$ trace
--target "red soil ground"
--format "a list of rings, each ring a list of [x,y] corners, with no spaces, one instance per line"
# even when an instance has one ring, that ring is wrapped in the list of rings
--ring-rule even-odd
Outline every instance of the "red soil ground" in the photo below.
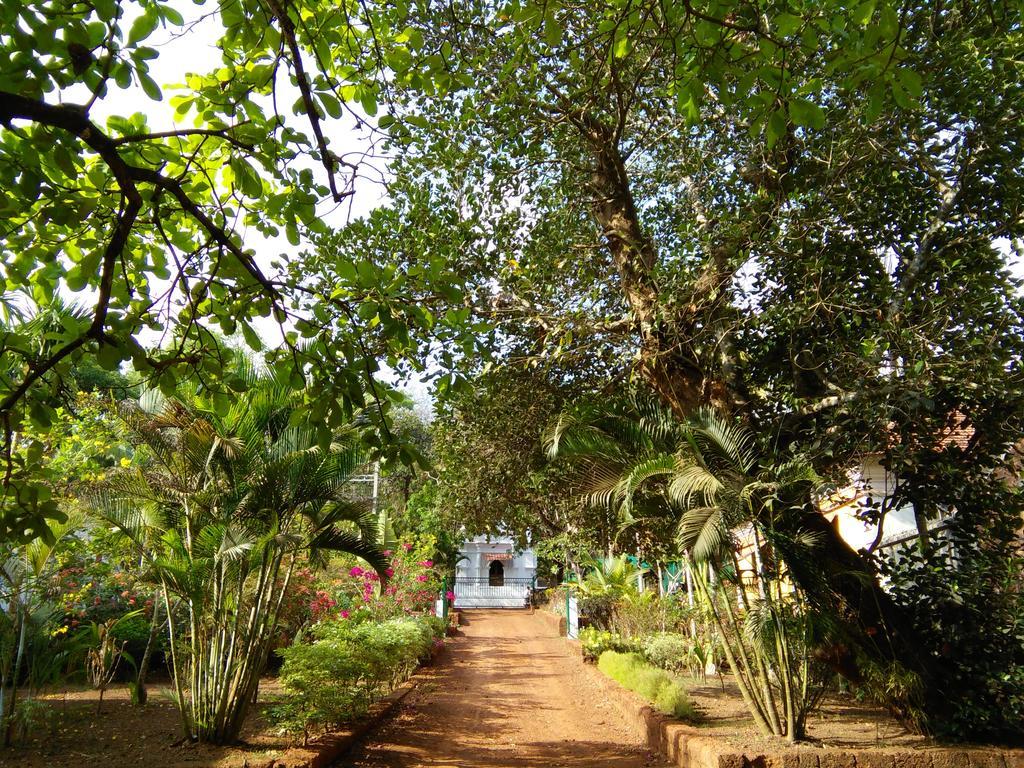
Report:
[[[561,766],[576,768],[646,768],[667,765],[641,745],[576,660],[566,656],[563,639],[545,631],[546,626],[526,611],[477,610],[464,613],[464,624],[440,663],[402,703],[399,713],[354,753],[335,765],[363,768],[551,768]]]

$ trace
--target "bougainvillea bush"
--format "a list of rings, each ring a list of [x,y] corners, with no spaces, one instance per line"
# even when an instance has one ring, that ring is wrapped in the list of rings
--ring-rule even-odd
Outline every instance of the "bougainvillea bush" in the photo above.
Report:
[[[431,536],[401,542],[387,554],[390,561],[383,578],[354,558],[338,558],[328,567],[326,576],[316,582],[302,577],[295,592],[292,622],[304,619],[306,623],[299,642],[276,652],[283,661],[279,677],[285,689],[285,696],[269,710],[272,719],[283,731],[308,738],[312,732],[331,729],[363,714],[371,703],[395,689],[442,641],[445,629],[443,621],[434,615],[436,601],[443,586],[442,574],[431,558],[435,542]]]
[[[432,537],[422,537],[414,540],[400,542],[394,550],[388,553],[390,560],[385,582],[373,571],[353,560],[340,560],[333,575],[309,594],[309,614],[312,622],[339,619],[382,622],[394,618],[434,614],[435,604],[443,585],[442,575],[432,559],[434,541]]]

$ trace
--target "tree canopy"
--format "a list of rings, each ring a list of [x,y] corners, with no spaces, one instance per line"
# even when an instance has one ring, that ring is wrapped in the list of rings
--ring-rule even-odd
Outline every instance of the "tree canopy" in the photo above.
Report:
[[[436,321],[427,307],[411,306],[423,283],[439,285],[446,301],[459,301],[458,282],[440,263],[426,272],[398,273],[345,259],[337,280],[324,287],[288,265],[301,243],[328,235],[324,212],[354,196],[366,150],[374,142],[378,94],[387,72],[405,71],[415,43],[382,22],[370,27],[356,18],[357,5],[267,0],[222,3],[202,12],[186,2],[19,0],[0,9],[0,205],[2,220],[0,287],[6,309],[47,308],[76,294],[80,305],[38,334],[9,313],[1,342],[0,414],[5,452],[4,535],[31,536],[44,530],[43,518],[59,514],[29,478],[37,464],[15,440],[29,423],[44,428],[53,420],[62,386],[77,358],[87,354],[110,371],[128,361],[140,376],[169,392],[182,378],[197,377],[228,394],[245,386],[226,371],[222,337],[236,335],[276,366],[290,368],[294,387],[317,381],[309,410],[330,430],[368,402],[376,406],[364,413],[379,429],[367,438],[380,452],[389,450],[386,389],[373,381],[381,361],[420,367]],[[331,124],[346,116],[369,136],[362,153],[344,151]],[[198,52],[204,41],[216,46],[220,60],[211,71],[194,71],[189,52]],[[184,67],[176,82],[156,82],[152,73],[162,57]],[[256,252],[260,240],[284,236],[286,254]],[[378,41],[388,39],[386,56]]]

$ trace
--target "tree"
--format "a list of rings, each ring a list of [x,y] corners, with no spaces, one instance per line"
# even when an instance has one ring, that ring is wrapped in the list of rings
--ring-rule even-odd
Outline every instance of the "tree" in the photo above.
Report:
[[[239,374],[249,378],[246,395],[224,411],[216,408],[209,394],[196,387],[180,387],[175,398],[163,400],[151,392],[141,405],[125,409],[124,418],[139,452],[134,465],[109,480],[93,500],[99,516],[131,538],[148,564],[150,577],[161,589],[171,637],[171,657],[176,695],[186,738],[227,744],[238,737],[267,661],[285,594],[300,556],[338,550],[365,558],[383,577],[388,563],[376,541],[376,522],[370,509],[346,500],[345,483],[362,458],[355,428],[339,431],[326,446],[319,442],[316,428],[299,416],[285,382],[249,371],[242,365]],[[176,614],[184,612],[186,635],[176,636]]]
[[[555,567],[565,567],[594,551],[608,551],[616,532],[617,522],[604,511],[587,507],[580,499],[581,489],[571,473],[546,461],[542,443],[543,429],[582,387],[566,377],[564,370],[521,370],[511,367],[491,370],[471,379],[473,390],[447,397],[432,425],[434,466],[430,504],[459,536],[490,534],[512,535],[521,545],[539,548]]]
[[[530,328],[548,355],[621,355],[679,419],[713,404],[758,430],[780,457],[806,453],[819,473],[838,481],[859,454],[873,449],[893,454],[890,423],[924,454],[956,412],[974,426],[976,438],[957,460],[993,466],[1022,432],[1020,300],[1007,253],[1022,236],[1022,77],[1010,63],[1021,55],[1020,8],[1011,2],[980,9],[936,3],[830,5],[686,3],[670,8],[654,3],[561,4],[468,2],[398,13],[451,68],[446,80],[420,87],[396,83],[391,131],[401,170],[394,193],[451,211],[489,247],[469,251],[461,264],[478,316],[499,324],[498,345]],[[917,668],[920,644],[907,612],[886,599],[873,564],[849,547],[808,505],[801,525],[821,539],[821,558],[833,567],[819,596],[839,616],[853,617],[865,639],[878,632],[875,662]],[[918,492],[934,517],[942,505]],[[929,701],[941,706],[940,675]]]
[[[643,514],[641,510],[668,510],[676,521],[678,550],[689,559],[695,588],[713,621],[744,701],[762,735],[786,737],[790,742],[804,737],[806,717],[821,693],[810,654],[822,640],[814,610],[800,584],[824,582],[826,568],[817,558],[817,536],[802,527],[811,493],[821,483],[807,461],[797,457],[778,465],[761,453],[754,433],[709,410],[700,410],[682,425],[654,404],[640,400],[619,408],[591,409],[564,414],[545,436],[550,455],[568,458],[598,480],[588,496],[594,502],[614,507],[624,519]],[[888,702],[909,709],[916,701]]]
[[[255,352],[268,346],[253,322],[264,317],[279,325],[283,343],[265,351],[278,367],[287,366],[296,389],[315,379],[309,406],[325,429],[337,428],[370,398],[377,408],[365,411],[382,436],[366,431],[367,441],[388,452],[387,396],[373,381],[378,356],[403,361],[422,338],[410,323],[433,324],[423,316],[398,314],[411,289],[371,274],[358,294],[312,292],[286,262],[261,258],[243,233],[286,237],[290,248],[327,231],[323,206],[338,206],[354,195],[356,178],[367,169],[360,154],[344,155],[330,140],[329,124],[347,115],[374,140],[379,81],[386,72],[405,71],[413,49],[398,42],[399,32],[358,23],[353,8],[310,0],[239,0],[196,17],[194,4],[177,0],[98,0],[69,4],[61,0],[15,0],[0,9],[0,212],[5,223],[0,240],[0,291],[20,291],[41,307],[76,292],[88,306],[39,338],[25,328],[3,334],[0,346],[4,375],[0,381],[0,423],[5,451],[3,534],[31,539],[57,511],[39,499],[39,487],[15,464],[13,442],[29,422],[44,429],[52,419],[54,389],[84,355],[111,371],[128,360],[137,373],[169,394],[189,375],[230,393],[244,384],[227,370],[220,335],[240,334]],[[187,72],[171,98],[172,124],[155,126],[151,120],[170,83],[157,83],[152,72],[163,57],[188,54],[205,34],[215,43],[222,60],[211,72]],[[404,329],[371,352],[361,337],[372,318],[400,317]],[[117,115],[116,92],[126,91],[138,109]],[[321,300],[347,319],[340,324],[316,308]],[[164,344],[150,348],[153,331],[163,334]],[[449,299],[457,300],[457,287],[443,285]]]

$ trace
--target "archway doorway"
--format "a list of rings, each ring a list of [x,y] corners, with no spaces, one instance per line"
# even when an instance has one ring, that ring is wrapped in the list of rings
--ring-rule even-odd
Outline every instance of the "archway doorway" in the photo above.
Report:
[[[496,587],[504,586],[504,568],[503,563],[499,560],[494,560],[489,564],[488,582],[489,586]]]

